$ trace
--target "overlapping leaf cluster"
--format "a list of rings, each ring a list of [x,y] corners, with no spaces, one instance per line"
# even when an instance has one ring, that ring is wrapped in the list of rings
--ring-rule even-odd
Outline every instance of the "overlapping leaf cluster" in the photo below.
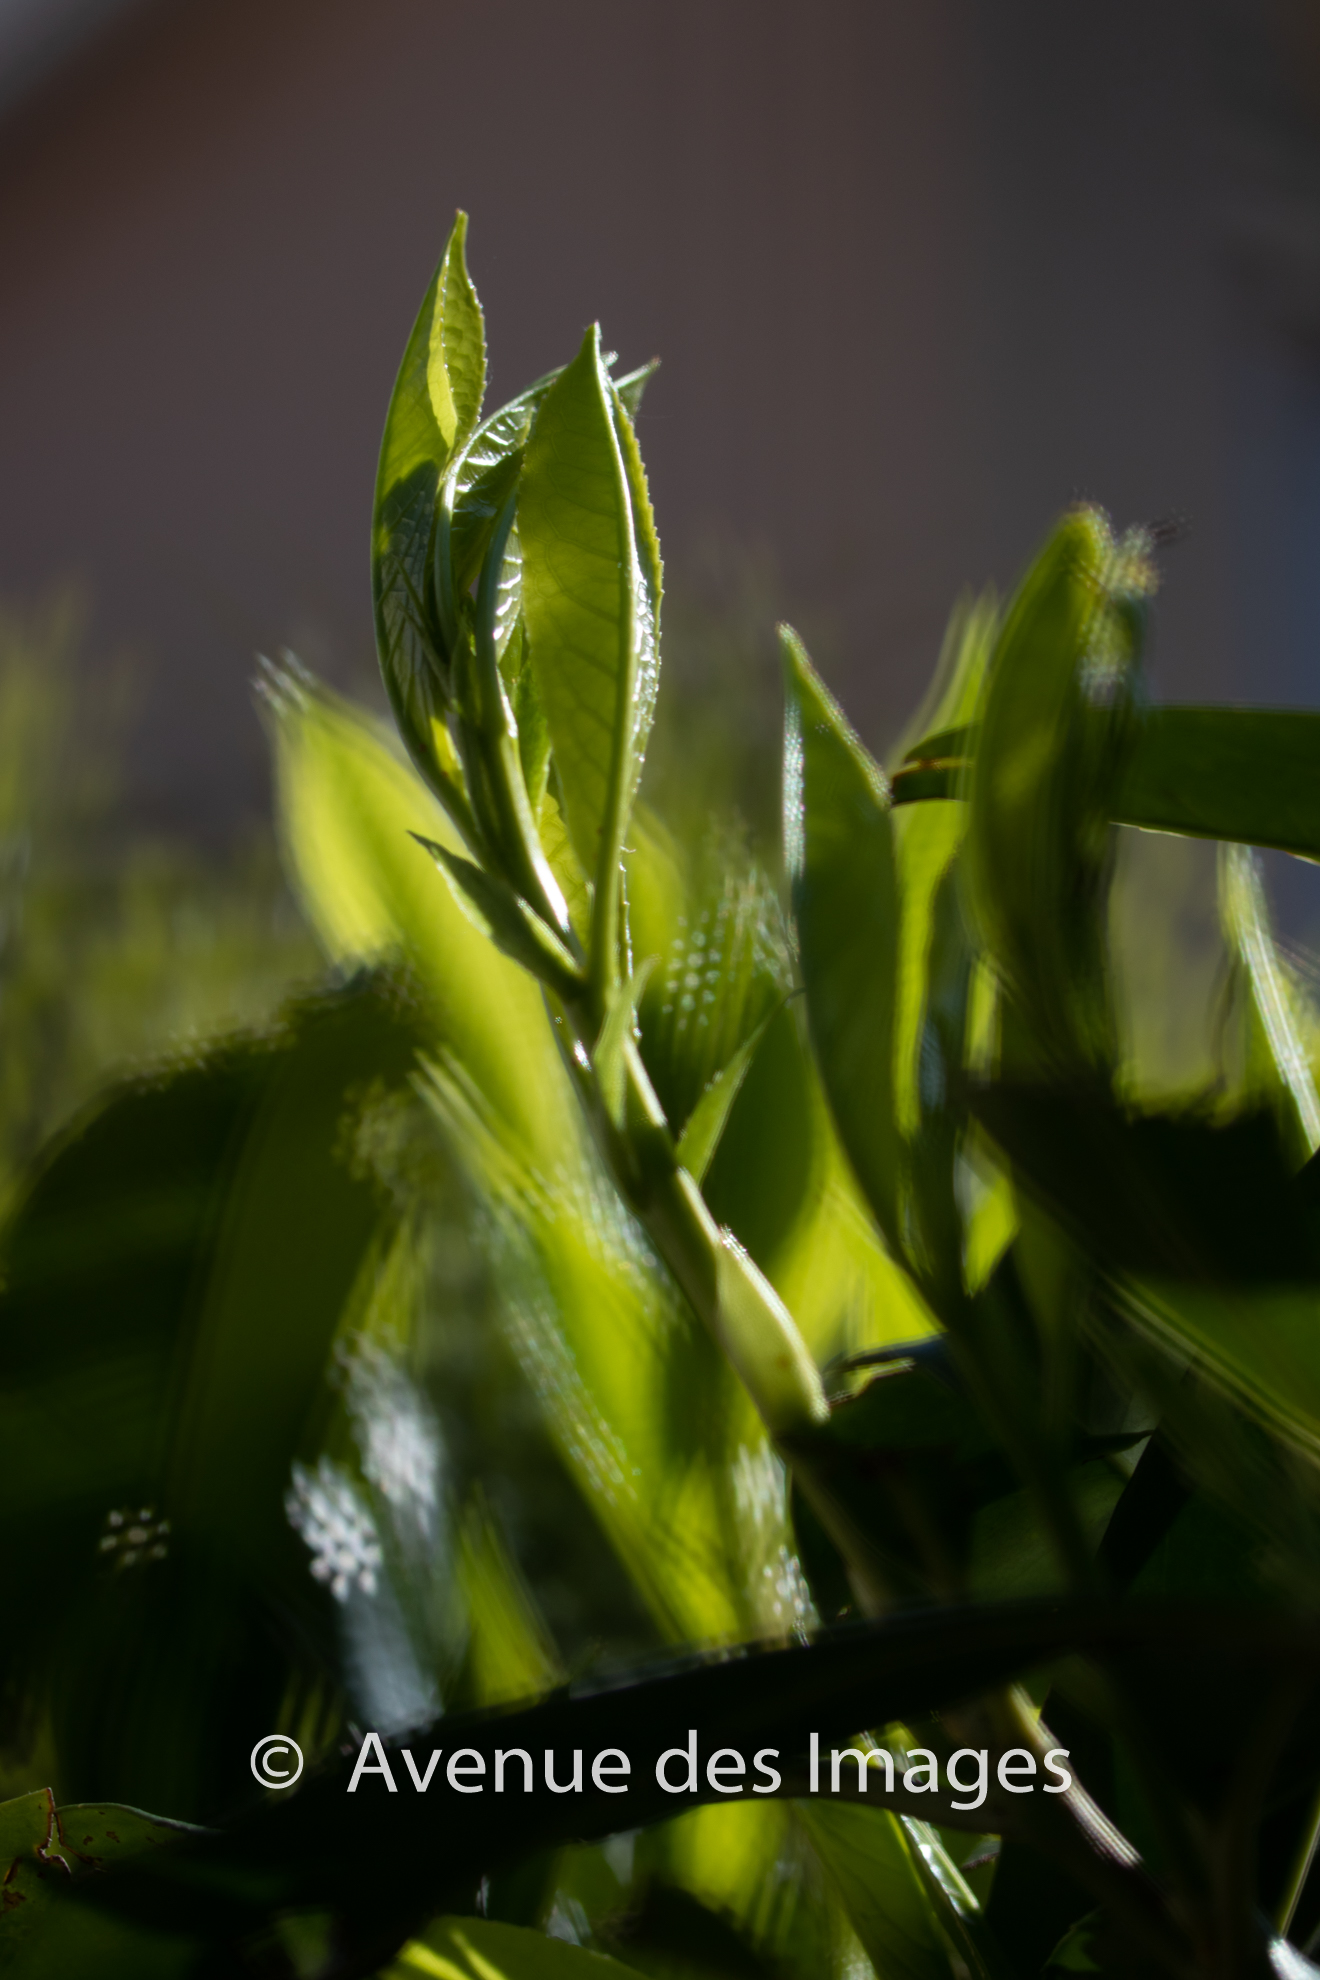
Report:
[[[264,1038],[117,1097],[47,1158],[10,1233],[0,1490],[17,1515],[9,1584],[48,1624],[10,1650],[9,1688],[46,1726],[62,1797],[12,1803],[22,1972],[410,1974],[576,1980],[615,1973],[947,1976],[1300,1974],[1320,1895],[1308,1881],[1320,1779],[1315,1610],[1320,1588],[1320,1129],[1314,1016],[1271,932],[1253,844],[1320,859],[1316,718],[1150,707],[1140,667],[1155,548],[1086,507],[1065,515],[1010,604],[960,608],[928,704],[886,773],[785,630],[784,898],[729,826],[706,848],[679,847],[637,796],[658,675],[661,562],[633,423],[647,372],[617,380],[593,330],[574,361],[483,421],[484,332],[458,222],[406,349],[383,443],[372,546],[380,661],[411,768],[372,724],[287,668],[267,685],[287,854],[307,910],[345,983]],[[694,1726],[785,1750],[783,1797],[669,1810],[653,1792],[632,1835],[565,1803],[348,1802],[340,1744],[350,1723],[457,1744],[492,1708],[529,1749]],[[1219,840],[1225,964],[1218,1083],[1162,1098],[1124,1055],[1122,962],[1110,919],[1116,824]],[[797,1763],[809,1730],[903,1748],[1070,1749],[1077,1783],[1056,1799],[809,1798]],[[217,1827],[91,1874],[60,1855],[59,1837],[111,1789]],[[315,1762],[297,1794],[245,1812],[239,1778],[251,1739],[276,1723],[301,1735]],[[636,1648],[717,1651],[595,1687],[554,1689],[600,1625]],[[486,1265],[460,1284],[456,1176]],[[540,1502],[559,1489],[575,1549],[556,1554]],[[583,1582],[574,1643],[560,1586],[565,1565]]]

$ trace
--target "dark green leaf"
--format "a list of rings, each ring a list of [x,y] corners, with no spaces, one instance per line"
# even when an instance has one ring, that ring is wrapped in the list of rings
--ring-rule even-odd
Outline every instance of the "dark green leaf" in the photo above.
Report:
[[[382,993],[362,985],[299,1011],[272,1040],[232,1044],[201,1063],[120,1089],[69,1130],[43,1163],[8,1233],[0,1317],[0,1490],[11,1526],[6,1551],[7,1598],[42,1620],[8,1640],[6,1655],[36,1662],[49,1686],[63,1783],[90,1797],[113,1792],[179,1814],[206,1813],[245,1781],[251,1740],[274,1723],[292,1666],[271,1628],[272,1603],[312,1644],[326,1639],[331,1621],[284,1513],[290,1466],[324,1404],[323,1375],[331,1342],[384,1212],[375,1188],[352,1170],[340,1137],[348,1089],[375,1078],[403,1081],[412,1065],[413,1033]]]
[[[908,1822],[889,1812],[841,1803],[800,1804],[806,1827],[877,1975],[894,1980],[951,1980],[963,1974],[970,1980],[989,1980],[1007,1970],[998,1962],[976,1915],[976,1901],[948,1860],[935,1832],[924,1824]],[[938,1860],[944,1882],[931,1874],[930,1860]]]
[[[1102,913],[1107,878],[1108,825],[1126,744],[1141,602],[1153,586],[1144,539],[1116,543],[1101,512],[1083,507],[1065,517],[1034,564],[1006,615],[988,674],[972,776],[967,851],[970,898],[987,947],[1011,993],[1021,1020],[1005,1050],[1066,1065],[1106,1066],[1113,1054]]]
[[[1221,707],[1173,706],[1148,710],[1143,716],[1115,798],[1114,814],[1122,822],[1151,829],[1270,847],[1320,859],[1320,713],[1300,710],[1261,710]]]
[[[1121,1271],[1241,1285],[1320,1281],[1320,1238],[1293,1177],[1272,1114],[1257,1110],[1218,1120],[1199,1112],[1130,1114],[1099,1089],[1000,1084],[969,1089],[972,1108],[1014,1163],[1030,1189],[1057,1210],[1108,1266]]]

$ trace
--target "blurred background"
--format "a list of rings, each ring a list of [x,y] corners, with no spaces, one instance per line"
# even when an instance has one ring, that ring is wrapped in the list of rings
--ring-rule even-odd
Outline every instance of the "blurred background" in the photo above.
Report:
[[[367,527],[379,434],[401,346],[457,205],[471,211],[470,258],[492,339],[492,403],[571,354],[593,316],[626,365],[662,356],[640,423],[667,561],[666,695],[648,779],[669,810],[728,777],[763,846],[773,837],[780,702],[772,624],[790,616],[873,749],[893,743],[919,695],[960,592],[1012,585],[1059,508],[1079,493],[1106,503],[1116,520],[1176,523],[1151,641],[1155,691],[1164,697],[1315,704],[1320,602],[1320,12],[1307,0],[1119,0],[1102,11],[1029,0],[739,0],[452,4],[431,0],[0,0],[0,1000],[8,1028],[0,1169],[9,1174],[109,1071],[266,1014],[319,963],[281,875],[270,820],[269,755],[251,701],[255,654],[290,648],[327,680],[379,706],[370,618]],[[1208,984],[1219,957],[1211,851],[1165,841],[1159,893],[1185,901],[1177,941]],[[1285,933],[1309,942],[1320,919],[1313,868],[1267,860]]]
[[[0,32],[0,595],[18,611],[76,586],[87,669],[134,655],[142,691],[125,786],[136,820],[214,846],[265,814],[265,754],[249,700],[254,651],[289,645],[335,682],[358,687],[372,675],[366,531],[379,431],[401,345],[456,205],[472,212],[471,265],[487,311],[498,397],[569,356],[593,315],[627,364],[662,355],[642,426],[679,628],[706,652],[712,624],[767,657],[774,612],[792,615],[873,745],[892,738],[927,672],[958,589],[1013,582],[1057,509],[1078,492],[1104,501],[1117,520],[1182,519],[1155,632],[1157,684],[1169,697],[1314,702],[1320,589],[1312,540],[1320,518],[1320,15],[1310,0],[1119,0],[1100,10],[1032,0],[624,0],[495,1],[395,0],[1,0]]]

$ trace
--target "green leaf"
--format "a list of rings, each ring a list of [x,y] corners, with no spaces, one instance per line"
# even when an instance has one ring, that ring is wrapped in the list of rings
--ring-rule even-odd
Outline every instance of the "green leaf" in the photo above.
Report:
[[[1151,829],[1268,847],[1320,859],[1320,714],[1303,710],[1263,710],[1206,706],[1152,708],[1143,715],[1115,800],[1115,814],[1122,822]]]
[[[1273,938],[1264,890],[1254,855],[1241,846],[1225,846],[1220,863],[1220,901],[1226,937],[1243,973],[1247,995],[1247,1088],[1258,1092],[1277,1108],[1281,1130],[1300,1164],[1320,1149],[1320,1097],[1301,1033],[1306,1001],[1279,956]]]
[[[73,1806],[56,1810],[48,1788],[0,1804],[0,1970],[18,1980],[56,1980],[64,1974],[95,1974],[108,1980],[184,1980],[192,1962],[190,1950],[148,1931],[129,1932],[101,1915],[82,1915],[57,1901],[77,1880],[165,1843],[207,1833],[127,1808]]]
[[[706,1087],[689,1115],[677,1146],[677,1159],[698,1182],[702,1181],[717,1149],[732,1108],[770,1021],[769,1014],[744,1041]]]
[[[891,755],[895,779],[910,766],[962,761],[970,755],[971,726],[978,712],[986,669],[990,660],[998,630],[999,610],[994,591],[987,590],[978,597],[964,594],[951,613],[932,680],[920,706]]]
[[[894,1045],[899,909],[892,826],[886,782],[817,676],[796,634],[781,628],[786,675],[787,715],[784,767],[784,836],[812,1043],[840,1137],[878,1222],[896,1254],[901,1249],[898,1210],[903,1150],[896,1115]]]
[[[87,1792],[108,1781],[131,1799],[188,1816],[245,1792],[251,1740],[270,1727],[293,1672],[327,1650],[334,1626],[284,1514],[290,1466],[323,1404],[325,1360],[385,1213],[375,1186],[352,1170],[342,1134],[350,1089],[402,1083],[412,1069],[414,1034],[378,987],[362,983],[298,1011],[272,1040],[237,1042],[190,1066],[118,1089],[72,1126],[47,1156],[7,1232],[0,1338],[7,1378],[0,1400],[0,1496],[15,1527],[6,1549],[7,1595],[42,1621],[4,1646],[10,1658],[38,1659],[66,1791]],[[306,1648],[294,1655],[272,1626],[275,1609]]]
[[[1067,1931],[1051,1953],[1045,1967],[1046,1973],[1101,1973],[1104,1969],[1096,1943],[1102,1932],[1101,1914],[1092,1913],[1081,1919]]]
[[[430,408],[448,458],[453,456],[465,443],[478,424],[485,385],[486,359],[484,324],[479,303],[465,265],[466,214],[458,214],[432,287],[426,358],[426,385]]]
[[[457,594],[467,591],[477,576],[495,521],[516,485],[522,464],[523,452],[537,409],[561,370],[555,369],[482,421],[453,467],[453,503],[450,521],[450,555]]]
[[[489,417],[477,429],[454,466],[453,510],[450,520],[450,552],[456,593],[465,592],[475,582],[495,521],[518,481],[525,447],[538,407],[561,372],[556,368]],[[506,557],[512,568],[510,580],[504,582],[510,603],[502,609],[501,654],[515,613],[521,606],[521,561],[515,529]],[[655,360],[616,382],[615,387],[630,418],[635,418],[644,390],[660,361]],[[533,805],[539,800],[539,792],[532,791]]]
[[[559,1451],[662,1632],[672,1641],[702,1641],[770,1623],[755,1604],[763,1591],[727,1551],[741,1542],[758,1566],[787,1536],[783,1516],[730,1529],[727,1471],[740,1442],[759,1452],[764,1438],[703,1330],[649,1253],[606,1179],[589,1162],[547,1188],[496,1120],[446,1067],[436,1067],[426,1092],[492,1217],[490,1252],[506,1336],[543,1407]]]
[[[935,1831],[925,1824],[906,1820],[889,1811],[839,1803],[798,1803],[799,1813],[877,1974],[893,1980],[988,1980],[1007,1971],[994,1952],[974,1898],[947,1855]],[[932,1860],[939,1863],[941,1878],[931,1874]]]
[[[537,1164],[551,1172],[579,1141],[578,1115],[538,987],[523,969],[500,955],[459,907],[449,887],[420,856],[412,834],[459,852],[459,842],[438,804],[371,718],[308,681],[291,681],[273,708],[273,736],[280,823],[295,888],[329,956],[348,970],[382,957],[398,957],[409,963],[425,1002],[433,1048],[451,1051]]]
[[[1320,716],[1312,711],[1178,705],[1148,708],[1135,717],[1128,755],[1119,772],[1111,803],[1112,821],[1141,829],[1255,845],[1320,859],[1320,806],[1316,774],[1320,759]],[[963,726],[925,735],[909,749],[894,776],[894,803],[901,806],[922,799],[960,796],[979,738],[979,727]]]
[[[40,1931],[47,1914],[52,1883],[63,1876],[64,1866],[56,1845],[54,1799],[49,1789],[41,1789],[0,1803],[0,1970],[8,1970]]]
[[[602,987],[616,975],[617,880],[623,837],[641,766],[658,668],[658,552],[632,430],[601,361],[598,330],[592,328],[577,357],[547,392],[527,446],[519,502],[525,618],[533,666],[553,745],[569,833],[580,861],[598,886],[593,931],[593,975]]]
[[[896,1105],[899,1128],[908,1139],[917,1133],[921,1122],[920,1069],[930,991],[930,970],[937,896],[966,831],[968,808],[963,802],[906,808],[894,820],[901,909],[900,918],[895,1057]],[[919,736],[932,731],[907,757],[943,747],[946,738],[961,739],[969,732],[960,725],[977,710],[998,620],[992,598],[961,603],[951,618],[932,690],[912,727]],[[893,804],[899,804],[899,769],[893,788]]]
[[[1258,1287],[1246,1296],[1235,1289],[1153,1278],[1126,1282],[1118,1299],[1121,1310],[1138,1331],[1174,1358],[1175,1367],[1191,1362],[1260,1421],[1313,1460],[1320,1459],[1320,1294],[1314,1286]]]
[[[391,706],[411,755],[429,781],[444,769],[444,744],[437,734],[449,697],[447,646],[430,595],[430,563],[437,497],[444,471],[476,427],[484,388],[485,348],[481,311],[464,263],[466,216],[460,212],[415,322],[391,397],[378,466],[372,533],[372,574],[378,654]]]
[[[543,921],[511,888],[461,856],[419,834],[413,834],[420,846],[430,854],[453,887],[456,900],[472,922],[499,950],[561,996],[572,996],[582,989],[582,977],[574,958]]]
[[[1164,1113],[1129,1113],[1095,1088],[1003,1083],[970,1089],[971,1107],[1015,1165],[1024,1183],[1088,1246],[1103,1269],[1243,1287],[1320,1282],[1320,1251],[1303,1187],[1294,1176],[1272,1114],[1260,1108],[1218,1120],[1196,1109]]]
[[[640,1003],[643,1060],[672,1129],[680,1132],[705,1091],[790,992],[792,981],[776,889],[734,831],[712,831],[695,856],[685,858],[644,806],[633,822],[628,867],[629,919],[635,950],[662,957]]]
[[[563,1673],[552,1641],[484,1498],[479,1492],[466,1509],[460,1530],[457,1572],[462,1588],[469,1627],[468,1676],[472,1697],[477,1706],[500,1704],[542,1693],[562,1680]]]
[[[829,1115],[795,1000],[784,1003],[791,986],[787,939],[776,891],[736,831],[714,830],[694,855],[685,855],[643,805],[630,828],[628,902],[635,952],[663,955],[640,1003],[642,1057],[669,1121],[676,1129],[687,1122],[702,1096],[763,1022],[768,1024],[730,1108],[702,1186],[712,1214],[734,1232],[775,1286],[818,1359],[925,1332],[933,1322],[906,1273],[892,1262],[879,1239]],[[711,1115],[724,1098],[721,1079],[710,1100]]]
[[[636,421],[646,387],[659,367],[660,360],[656,358],[613,382],[630,420]]]
[[[1104,903],[1108,872],[1108,825],[1131,724],[1129,713],[1142,604],[1153,585],[1147,545],[1141,536],[1116,542],[1101,511],[1081,507],[1063,518],[1026,577],[1004,620],[988,674],[972,776],[967,851],[971,903],[987,946],[1014,1001],[1019,1020],[1004,1049],[1010,1055],[1102,1070],[1112,1062],[1114,1045],[1105,957]]]
[[[172,1844],[187,1836],[202,1836],[212,1831],[160,1817],[120,1804],[86,1804],[63,1804],[56,1809],[57,1845],[60,1853],[75,1871],[99,1870],[112,1863]]]
[[[418,1939],[410,1942],[384,1972],[382,1980],[510,1980],[637,1980],[636,1971],[609,1957],[518,1926],[467,1916],[438,1919]]]

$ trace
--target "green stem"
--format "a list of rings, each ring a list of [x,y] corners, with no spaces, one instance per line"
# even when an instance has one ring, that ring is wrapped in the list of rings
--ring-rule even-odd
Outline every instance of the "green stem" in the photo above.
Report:
[[[745,1250],[711,1215],[694,1179],[679,1165],[667,1121],[634,1043],[625,1046],[625,1097],[622,1129],[609,1119],[590,1054],[599,1028],[593,988],[566,1011],[582,1055],[569,1054],[575,1080],[620,1193],[633,1209],[696,1312],[727,1355],[773,1439],[782,1440],[820,1426],[829,1416],[820,1374],[786,1306]]]

